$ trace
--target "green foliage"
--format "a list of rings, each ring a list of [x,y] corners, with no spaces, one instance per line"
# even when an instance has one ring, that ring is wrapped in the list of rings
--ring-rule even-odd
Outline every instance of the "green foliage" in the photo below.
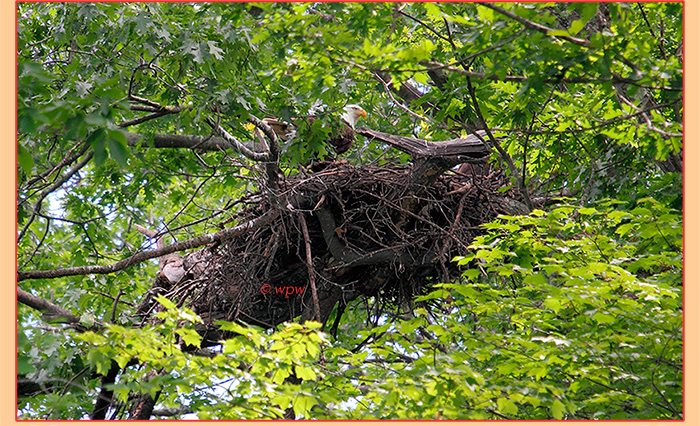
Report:
[[[474,341],[464,349],[480,351],[481,370],[494,371],[487,380],[503,380],[515,394],[517,411],[510,414],[523,418],[611,418],[616,419],[677,418],[682,410],[682,228],[680,215],[652,199],[643,199],[631,210],[620,209],[622,202],[604,201],[594,207],[582,208],[563,204],[549,212],[535,211],[529,216],[503,217],[488,226],[491,232],[473,242],[474,254],[460,259],[460,263],[478,267],[483,273],[467,279],[464,283],[444,284],[454,296],[461,312],[472,312],[465,325],[457,323],[455,332]],[[523,401],[522,394],[537,397],[538,403]]]
[[[292,408],[297,416],[307,417],[318,398],[287,379],[291,376],[312,384],[324,376],[313,363],[319,359],[322,344],[329,343],[319,329],[321,324],[310,322],[304,324],[288,323],[275,332],[268,333],[256,328],[243,326],[236,323],[221,323],[222,330],[230,331],[235,336],[221,342],[223,350],[212,358],[193,355],[191,349],[200,345],[201,337],[193,328],[202,321],[191,311],[179,308],[161,296],[158,301],[168,308],[157,315],[163,323],[138,329],[110,325],[102,333],[86,332],[74,337],[83,343],[89,365],[100,374],[106,373],[114,361],[124,369],[119,382],[111,386],[120,402],[125,402],[132,393],[147,393],[151,395],[161,392],[168,396],[162,404],[164,408],[179,408],[184,404],[201,419],[224,418],[281,418],[287,408]],[[177,394],[186,394],[187,398],[178,398]],[[130,366],[137,361],[138,366]]]
[[[416,309],[417,317],[356,332],[357,342],[370,341],[361,351],[331,348],[325,352],[329,363],[348,366],[343,375],[327,377],[321,384],[323,401],[337,410],[316,413],[319,418],[546,419],[618,419],[679,418],[682,411],[682,229],[680,215],[652,199],[643,199],[631,210],[620,209],[622,202],[604,201],[594,207],[580,208],[563,203],[548,213],[537,211],[528,216],[503,217],[487,226],[489,232],[472,243],[474,254],[460,258],[459,262],[469,266],[463,282],[441,284],[432,292],[416,300],[427,307]]]

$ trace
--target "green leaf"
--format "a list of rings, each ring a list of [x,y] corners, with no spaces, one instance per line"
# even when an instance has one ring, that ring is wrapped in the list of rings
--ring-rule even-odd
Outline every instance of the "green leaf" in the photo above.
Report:
[[[111,156],[118,164],[124,168],[127,168],[128,164],[127,162],[128,158],[127,141],[125,136],[122,131],[114,130],[110,130],[108,133],[108,141],[109,151]]]
[[[176,304],[172,302],[164,296],[163,295],[159,295],[155,297],[155,300],[162,305],[165,309],[169,310],[173,310],[177,308]]]
[[[80,324],[86,327],[87,328],[91,328],[95,325],[96,319],[94,315],[90,313],[83,313],[80,317]]]
[[[17,155],[18,162],[23,171],[28,175],[32,172],[35,163],[29,151],[25,149],[21,144],[16,147],[18,148]]]
[[[560,309],[561,309],[563,305],[562,301],[558,298],[552,297],[548,297],[548,298],[544,300],[543,304],[546,308],[550,309],[556,313],[558,313]]]
[[[306,417],[310,411],[317,402],[316,398],[310,396],[302,395],[297,395],[293,402],[293,407],[295,414]]]
[[[107,153],[105,140],[106,136],[104,129],[98,129],[93,132],[86,138],[86,142],[90,144],[93,148],[94,154],[93,158],[97,167],[99,167],[103,164],[107,157]]]
[[[523,281],[524,284],[536,285],[536,286],[548,284],[548,280],[547,277],[542,274],[537,274],[529,275],[524,278]]]
[[[30,358],[26,356],[18,354],[17,359],[17,374],[20,376],[30,374],[36,371],[36,369],[30,362]]]
[[[536,380],[540,380],[547,376],[549,369],[545,366],[537,366],[537,367],[530,369],[530,372]]]
[[[508,415],[516,415],[518,412],[518,407],[514,402],[509,399],[504,397],[497,398],[497,403],[498,411],[503,414]]]
[[[290,370],[287,368],[280,368],[276,369],[272,377],[272,382],[278,384],[282,384],[286,378],[290,376]]]
[[[615,317],[601,312],[596,312],[592,317],[594,321],[595,321],[599,324],[610,324],[615,322]]]
[[[551,413],[553,418],[559,420],[563,419],[566,412],[566,408],[564,404],[556,398],[552,403],[551,408],[550,406]]]
[[[181,336],[185,344],[193,346],[200,348],[202,338],[199,333],[194,330],[190,329],[176,329],[176,333]]]
[[[431,18],[434,19],[441,19],[442,15],[439,4],[427,2],[422,4],[425,7],[427,15]]]
[[[574,20],[570,25],[568,30],[569,34],[573,35],[574,36],[580,32],[583,28],[585,24],[585,22],[581,20]]]
[[[637,226],[637,224],[635,223],[629,222],[631,223],[626,223],[619,226],[615,231],[615,233],[620,235],[623,236],[625,235],[631,230]]]
[[[296,375],[299,379],[307,381],[311,381],[316,380],[317,376],[314,370],[308,367],[301,365],[295,365],[294,369]]]

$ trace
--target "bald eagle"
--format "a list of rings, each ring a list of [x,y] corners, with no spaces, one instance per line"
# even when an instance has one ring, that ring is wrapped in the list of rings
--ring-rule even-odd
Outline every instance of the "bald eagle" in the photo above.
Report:
[[[355,135],[354,129],[360,117],[367,117],[367,112],[357,104],[350,104],[344,107],[344,112],[340,117],[341,121],[337,129],[332,129],[329,135],[328,141],[333,147],[337,154],[341,154],[347,151],[351,146],[354,141]],[[274,130],[280,140],[283,142],[289,141],[297,136],[297,125],[274,118],[266,118],[262,120]],[[305,118],[308,125],[311,126],[316,119],[313,115]],[[297,122],[300,120],[292,120]]]

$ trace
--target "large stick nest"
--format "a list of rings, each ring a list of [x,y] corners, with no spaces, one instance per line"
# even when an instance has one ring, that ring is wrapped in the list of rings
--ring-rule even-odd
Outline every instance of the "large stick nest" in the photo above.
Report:
[[[352,166],[340,163],[333,163],[319,172],[286,179],[277,198],[262,196],[259,203],[238,213],[238,222],[254,219],[273,209],[280,209],[281,213],[273,222],[252,232],[188,254],[183,259],[185,276],[172,286],[165,280],[158,280],[142,306],[142,313],[150,306],[152,293],[160,293],[184,306],[190,307],[205,320],[208,341],[212,343],[224,336],[217,332],[214,320],[240,321],[270,328],[284,321],[315,318],[317,311],[312,298],[304,239],[300,222],[302,215],[307,224],[321,321],[326,322],[336,303],[342,306],[359,297],[372,298],[382,305],[398,306],[430,288],[433,283],[454,280],[461,272],[452,260],[454,256],[466,253],[468,244],[481,232],[480,225],[507,211],[503,207],[506,194],[494,192],[505,184],[499,171],[487,175],[450,173],[441,175],[429,186],[418,187],[409,184],[410,167]],[[279,200],[293,200],[293,205],[279,206]]]

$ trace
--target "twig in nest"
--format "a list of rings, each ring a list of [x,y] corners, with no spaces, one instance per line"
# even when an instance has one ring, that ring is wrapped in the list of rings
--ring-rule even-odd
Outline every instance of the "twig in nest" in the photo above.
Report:
[[[306,255],[306,260],[313,301],[315,310],[316,320],[321,322],[320,306],[319,304],[317,291],[315,283],[315,277],[312,260],[310,241],[310,237],[305,219],[300,212],[299,218],[304,239]]]
[[[111,315],[110,319],[112,323],[114,323],[116,318],[117,307],[121,296],[124,292],[123,293],[123,289],[120,289],[117,295],[114,299],[113,307],[112,308]]]

